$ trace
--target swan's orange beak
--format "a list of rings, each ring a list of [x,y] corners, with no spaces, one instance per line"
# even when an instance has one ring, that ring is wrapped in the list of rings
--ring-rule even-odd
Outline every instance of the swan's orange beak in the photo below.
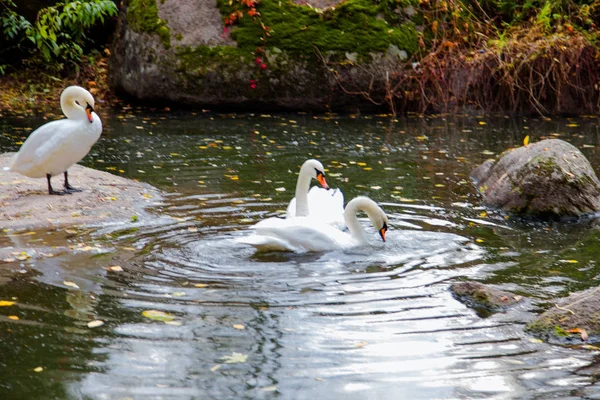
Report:
[[[94,111],[92,107],[88,104],[86,108],[85,109],[89,122],[91,123],[93,122],[93,118],[92,113]]]
[[[326,189],[329,189],[329,187],[326,181],[325,177],[323,173],[319,171],[317,171],[317,177],[316,177],[321,186]]]
[[[385,224],[385,221],[383,226],[379,231],[379,233],[381,237],[384,242],[386,241],[386,233],[388,228],[386,222]]]

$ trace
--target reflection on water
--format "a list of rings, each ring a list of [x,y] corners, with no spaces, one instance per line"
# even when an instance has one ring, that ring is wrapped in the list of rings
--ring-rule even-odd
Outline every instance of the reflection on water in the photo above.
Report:
[[[592,161],[598,161],[598,121],[589,119],[551,121],[462,118],[409,119],[392,123],[387,118],[289,115],[174,115],[128,111],[122,114],[104,116],[105,134],[84,164],[151,183],[170,193],[154,212],[162,218],[123,225],[24,232],[2,232],[0,246],[29,249],[27,254],[13,254],[14,261],[0,263],[0,300],[16,302],[0,308],[1,398],[111,399],[272,398],[301,399],[564,398],[599,397],[590,368],[595,356],[589,349],[550,346],[523,333],[524,323],[550,300],[593,285],[600,275],[597,264],[598,233],[592,224],[527,224],[481,208],[467,174],[484,159],[522,142],[523,137],[559,136],[576,144]],[[343,188],[346,200],[365,194],[382,204],[391,222],[385,245],[311,254],[273,253],[259,254],[234,239],[249,233],[249,226],[264,218],[281,215],[293,194],[298,166],[308,157],[320,157],[328,170],[330,186]],[[452,297],[448,285],[463,278],[496,284],[533,299],[510,312],[483,319]],[[16,150],[19,128],[39,125],[37,121],[3,120],[0,150]],[[143,317],[144,310],[158,310],[173,316],[168,322]],[[89,329],[88,322],[102,319],[103,326]]]

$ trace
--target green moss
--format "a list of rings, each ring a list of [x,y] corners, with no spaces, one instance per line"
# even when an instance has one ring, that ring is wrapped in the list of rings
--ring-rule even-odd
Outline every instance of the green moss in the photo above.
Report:
[[[127,20],[131,29],[136,32],[141,33],[156,33],[165,47],[169,49],[171,45],[170,38],[170,30],[166,22],[158,17],[158,9],[156,0],[131,0],[128,5],[127,12]]]
[[[212,47],[204,46],[199,46],[194,48],[188,47],[181,47],[176,50],[176,56],[180,64],[180,69],[185,72],[204,74],[211,70],[227,68],[235,70],[242,66],[246,67],[252,65],[253,53],[247,50],[231,46],[216,46]]]
[[[566,337],[570,336],[570,334],[562,328],[559,326],[554,326],[554,334],[559,337]]]
[[[269,36],[263,41],[263,29],[260,23],[246,15],[239,20],[231,35],[240,48],[254,49],[261,46],[276,47],[290,53],[314,54],[316,47],[324,54],[328,52],[355,52],[364,57],[376,52],[385,52],[392,45],[404,50],[410,55],[418,50],[418,37],[414,23],[410,21],[399,22],[398,18],[394,19],[388,15],[400,15],[393,10],[418,3],[413,0],[394,1],[390,0],[379,3],[369,0],[348,0],[336,6],[322,11],[306,6],[297,5],[288,0],[262,0],[256,9],[261,13],[260,21],[269,28]],[[228,0],[217,0],[217,4],[223,15],[228,15],[238,7],[237,1],[231,7]]]

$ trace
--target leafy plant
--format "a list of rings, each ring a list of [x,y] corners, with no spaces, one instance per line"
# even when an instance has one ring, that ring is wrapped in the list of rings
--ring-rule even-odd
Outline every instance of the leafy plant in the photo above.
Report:
[[[80,61],[84,47],[89,40],[86,34],[90,28],[99,23],[104,23],[105,18],[117,15],[117,8],[113,0],[80,0],[59,2],[54,5],[40,10],[35,21],[31,22],[16,12],[16,5],[13,0],[0,0],[0,27],[2,31],[0,43],[4,42],[0,54],[7,51],[17,51],[33,59],[41,57],[41,61],[61,67],[63,63],[68,62],[76,63]],[[0,65],[0,74],[5,73],[6,65]]]

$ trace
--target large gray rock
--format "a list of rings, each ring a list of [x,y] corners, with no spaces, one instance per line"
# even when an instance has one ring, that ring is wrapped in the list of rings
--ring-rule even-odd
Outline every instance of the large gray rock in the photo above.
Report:
[[[549,139],[507,151],[501,155],[498,161],[488,160],[471,173],[483,197],[484,204],[490,207],[498,208],[518,215],[553,218],[582,216],[600,210],[600,182],[587,159],[577,148],[566,142],[558,139]]]
[[[398,5],[391,17],[380,15],[378,3],[373,3],[373,11],[342,10],[345,4],[319,11],[309,6],[292,5],[288,2],[260,1],[256,7],[261,16],[259,21],[246,14],[231,26],[223,26],[228,7],[239,7],[240,1],[214,0],[127,0],[121,11],[117,36],[112,49],[109,83],[118,92],[152,104],[177,104],[195,107],[239,107],[260,109],[351,110],[374,108],[377,104],[386,108],[386,85],[394,85],[398,78],[392,75],[418,47],[418,36],[409,14]],[[317,46],[300,38],[311,32],[322,38],[324,33],[334,33],[330,49]],[[350,27],[363,20],[364,30],[342,30],[340,26]],[[277,24],[265,34],[255,31],[262,24]],[[323,6],[336,5],[335,1],[318,3]],[[330,21],[349,19],[341,25]],[[383,18],[395,18],[387,23]]]

